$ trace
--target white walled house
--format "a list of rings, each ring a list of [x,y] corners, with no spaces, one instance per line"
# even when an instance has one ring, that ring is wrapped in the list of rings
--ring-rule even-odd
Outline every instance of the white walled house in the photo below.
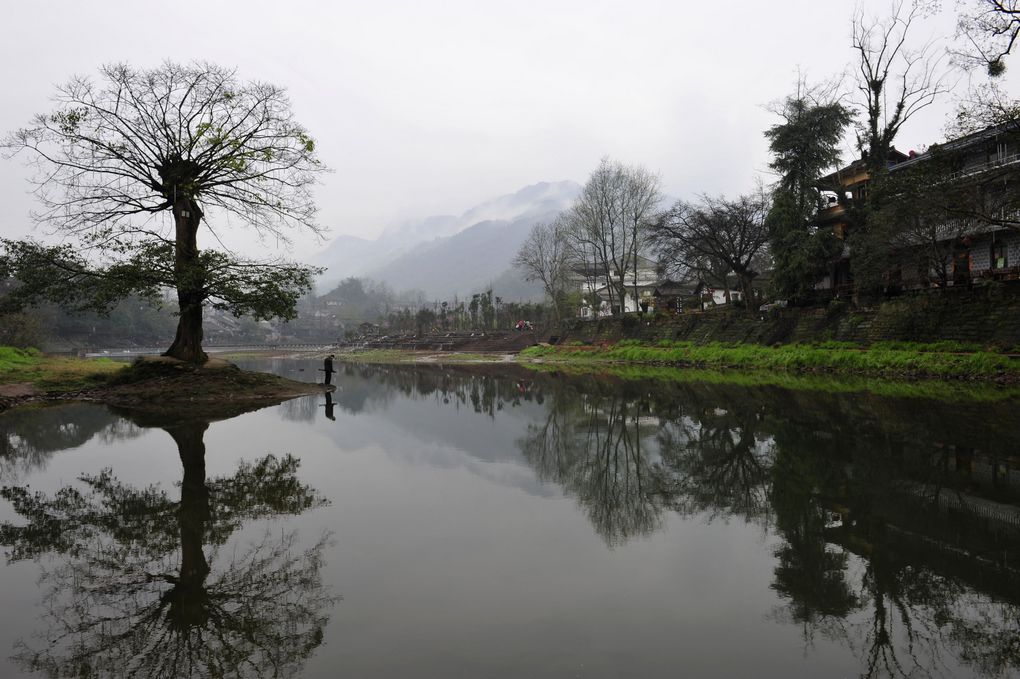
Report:
[[[611,279],[602,269],[595,271],[581,266],[573,268],[573,278],[582,298],[578,310],[578,316],[582,318],[598,318],[611,316],[614,312],[609,303],[610,295],[609,287]],[[636,282],[633,270],[628,271],[624,277],[626,295],[623,301],[623,312],[630,313],[639,311],[642,300],[653,306],[653,293],[660,282],[656,261],[643,256],[638,256]],[[619,284],[616,279],[612,279],[614,286],[612,295],[615,299]],[[619,305],[619,301],[614,299],[614,303]],[[599,300],[598,309],[594,307]]]

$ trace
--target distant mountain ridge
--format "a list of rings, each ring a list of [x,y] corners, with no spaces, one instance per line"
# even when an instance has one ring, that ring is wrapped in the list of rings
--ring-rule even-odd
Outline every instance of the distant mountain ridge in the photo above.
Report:
[[[347,276],[362,276],[385,282],[396,290],[419,289],[435,299],[470,294],[497,280],[502,289],[495,292],[509,299],[533,297],[540,292],[535,286],[524,282],[511,268],[510,262],[535,223],[553,219],[560,212],[570,206],[580,191],[580,184],[570,181],[536,183],[509,194],[489,200],[469,209],[459,216],[437,215],[418,220],[409,220],[389,228],[375,241],[344,235],[336,237],[325,250],[313,258],[312,263],[329,269],[320,282],[320,292],[325,292]]]
[[[512,221],[532,212],[560,211],[569,205],[580,191],[580,186],[573,181],[541,182],[527,186],[513,193],[491,199],[469,209],[458,217],[450,215],[437,215],[418,220],[408,220],[385,230],[378,240],[405,239],[419,241],[456,235],[465,229],[484,221]]]

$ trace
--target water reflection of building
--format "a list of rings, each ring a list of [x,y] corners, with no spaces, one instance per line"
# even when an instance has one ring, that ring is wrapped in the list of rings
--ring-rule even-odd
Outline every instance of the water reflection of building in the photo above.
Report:
[[[979,486],[982,492],[1007,496],[1016,501],[1020,501],[1020,458],[990,453],[964,446],[948,445],[945,454],[945,463],[948,469],[955,471],[958,476]],[[935,444],[941,448],[941,444]]]

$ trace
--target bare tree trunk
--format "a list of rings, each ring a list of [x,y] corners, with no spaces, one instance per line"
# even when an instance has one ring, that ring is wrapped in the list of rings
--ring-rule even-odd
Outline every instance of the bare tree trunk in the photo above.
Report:
[[[209,518],[209,500],[206,479],[205,447],[203,439],[207,425],[203,423],[194,424],[190,423],[166,429],[176,441],[184,472],[181,488],[181,501],[178,518],[182,546],[181,579],[203,579],[209,572],[209,567],[203,552],[203,541],[205,525]]]
[[[753,308],[752,306],[753,302],[752,295],[753,291],[751,282],[751,278],[746,275],[746,273],[741,273],[740,278],[745,308],[750,312]]]
[[[200,364],[208,359],[201,346],[203,337],[202,317],[204,297],[204,276],[199,267],[199,253],[197,245],[197,232],[202,216],[202,212],[195,201],[189,198],[179,198],[173,208],[176,229],[175,250],[175,272],[179,310],[179,319],[175,339],[164,355],[179,359],[186,362]]]
[[[627,312],[626,308],[627,304],[626,291],[627,286],[625,278],[626,274],[623,270],[620,273],[620,281],[618,293],[620,296],[620,317],[622,318]]]
[[[638,223],[634,220],[632,231],[632,245],[633,251],[631,263],[633,268],[632,274],[633,286],[633,293],[635,304],[635,311],[641,312],[638,288]]]
[[[206,526],[210,518],[210,504],[209,491],[206,485],[206,473],[204,435],[208,425],[204,423],[187,423],[165,429],[176,442],[184,472],[181,487],[181,500],[178,512],[179,533],[181,544],[181,560],[178,580],[173,589],[164,596],[171,603],[167,616],[176,623],[186,626],[205,624],[208,614],[208,596],[205,589],[205,581],[210,571],[203,547]]]
[[[608,257],[605,245],[602,245],[599,252],[600,264],[603,268],[605,273],[606,291],[610,307],[611,315],[616,316],[615,307],[616,309],[615,301],[616,291],[613,280],[610,258]]]

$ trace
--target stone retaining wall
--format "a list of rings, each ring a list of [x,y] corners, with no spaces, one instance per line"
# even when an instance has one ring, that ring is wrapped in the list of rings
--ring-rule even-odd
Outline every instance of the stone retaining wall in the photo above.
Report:
[[[623,321],[608,319],[598,322],[575,321],[566,323],[558,334],[560,341],[598,342],[632,338],[654,341],[664,339],[685,340],[697,342],[749,342],[767,344],[835,340],[869,344],[883,340],[929,342],[948,340],[1012,349],[1020,347],[1020,282],[1006,282],[966,288],[911,293],[885,301],[869,309],[852,309],[838,301],[825,308],[790,308],[750,314],[741,310],[720,309],[698,314],[687,314],[665,320],[650,321],[629,317]]]

